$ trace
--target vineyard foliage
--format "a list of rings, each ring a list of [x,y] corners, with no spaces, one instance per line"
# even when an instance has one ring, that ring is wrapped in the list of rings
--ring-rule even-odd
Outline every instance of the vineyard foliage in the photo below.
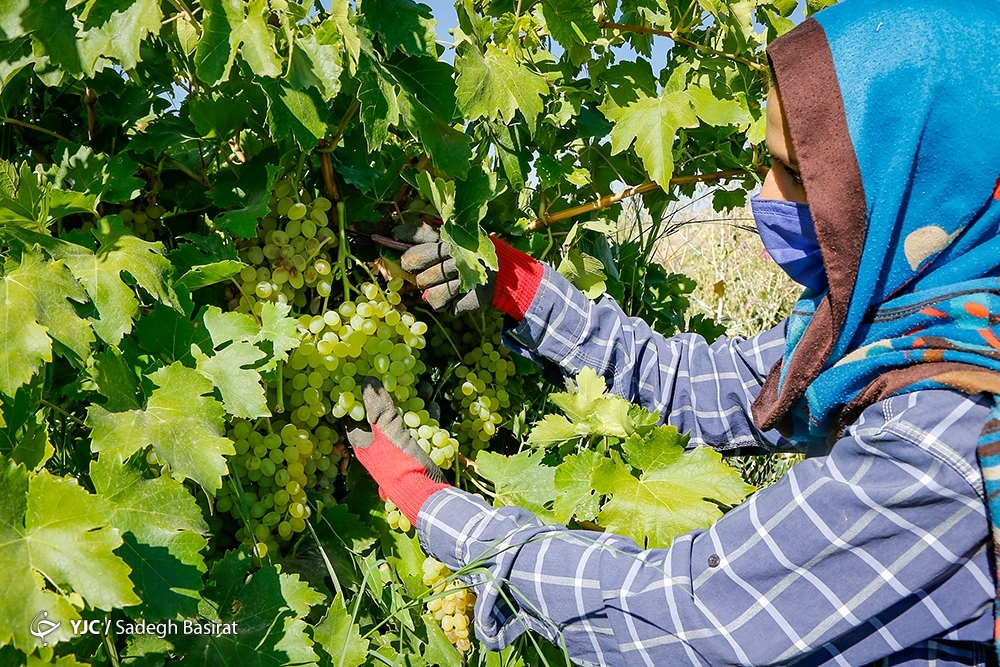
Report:
[[[302,5],[296,0],[11,0],[0,4],[0,592],[0,665],[434,665],[565,664],[566,658],[529,636],[497,656],[474,642],[472,590],[422,553],[413,529],[350,458],[344,430],[365,417],[359,381],[376,374],[393,396],[413,434],[454,483],[497,503],[525,505],[546,520],[624,533],[653,548],[690,529],[707,525],[752,490],[710,450],[684,451],[685,437],[606,391],[604,379],[586,370],[563,391],[561,380],[504,350],[497,313],[453,317],[428,310],[386,241],[397,223],[435,220],[454,249],[465,288],[484,282],[496,263],[490,233],[550,263],[593,299],[607,293],[666,335],[689,329],[717,337],[715,322],[685,315],[692,283],[651,261],[669,203],[694,195],[699,183],[729,182],[712,194],[717,209],[741,205],[764,165],[765,44],[790,28],[796,0],[611,0],[461,0],[452,44],[439,42],[430,8],[410,0],[340,0]],[[652,222],[636,237],[621,236],[616,223],[626,195],[639,197]],[[208,623],[209,634],[136,629],[137,623]],[[667,62],[652,62],[654,39],[670,43]]]

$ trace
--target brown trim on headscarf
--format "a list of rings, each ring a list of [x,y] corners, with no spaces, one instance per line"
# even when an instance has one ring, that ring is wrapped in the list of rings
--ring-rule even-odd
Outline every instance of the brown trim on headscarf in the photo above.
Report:
[[[985,370],[980,367],[958,362],[937,362],[933,363],[921,363],[888,371],[879,376],[865,387],[855,398],[842,408],[839,414],[832,422],[827,437],[828,444],[832,446],[847,427],[854,423],[866,408],[895,394],[905,387],[929,378],[944,384],[957,388],[964,393],[971,395],[986,391],[991,391],[990,386],[1000,390],[1000,375]]]
[[[808,20],[771,44],[768,53],[788,123],[791,139],[805,186],[830,288],[827,295],[818,307],[790,359],[783,388],[777,392],[779,366],[772,368],[765,386],[752,405],[755,423],[764,431],[781,425],[787,429],[789,409],[822,370],[829,357],[845,320],[855,284],[866,234],[866,204],[859,164],[850,138],[844,106],[830,48],[823,29],[815,19]]]

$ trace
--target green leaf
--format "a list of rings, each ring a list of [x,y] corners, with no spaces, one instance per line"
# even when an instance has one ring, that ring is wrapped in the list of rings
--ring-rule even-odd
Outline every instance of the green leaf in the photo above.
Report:
[[[556,495],[554,480],[556,469],[541,463],[545,453],[542,449],[534,452],[528,451],[509,457],[487,451],[480,452],[476,459],[478,475],[494,483],[495,491],[494,505],[498,507],[514,505],[521,506],[543,517],[552,515],[545,506],[553,501]]]
[[[458,73],[456,96],[459,108],[467,120],[471,121],[483,117],[490,119],[501,118],[508,124],[512,121],[516,112],[520,110],[526,120],[530,133],[534,135],[537,117],[544,109],[543,98],[550,92],[546,80],[493,45],[488,45],[484,56],[476,46],[465,42],[459,47],[456,68]]]
[[[260,332],[254,337],[253,343],[271,342],[272,350],[269,364],[272,364],[277,361],[287,361],[289,351],[300,345],[297,330],[297,320],[288,316],[291,308],[288,304],[267,302],[262,307]]]
[[[606,290],[606,280],[603,263],[598,259],[580,251],[576,248],[571,248],[561,262],[557,270],[562,275],[585,294],[589,299],[595,299],[601,296]]]
[[[395,92],[390,82],[380,74],[379,70],[372,68],[362,80],[358,95],[361,104],[359,113],[364,129],[369,151],[375,152],[385,143],[389,136],[389,127],[399,123],[399,109],[397,104]]]
[[[143,348],[157,359],[165,362],[182,361],[194,366],[195,360],[191,350],[193,345],[208,353],[212,348],[208,332],[202,327],[196,327],[191,321],[187,313],[181,313],[157,303],[151,313],[139,319],[135,329],[135,335]]]
[[[88,408],[87,426],[93,429],[93,450],[127,458],[139,450],[151,445],[159,460],[169,464],[172,475],[180,480],[191,478],[212,494],[222,485],[221,478],[229,472],[223,455],[235,455],[232,441],[224,436],[224,412],[221,404],[209,396],[213,389],[212,383],[198,372],[176,363],[160,369],[148,376],[156,386],[144,410],[111,413],[96,404]]]
[[[352,624],[342,596],[338,594],[334,599],[325,617],[314,629],[314,639],[333,660],[333,664],[342,667],[358,667],[365,662],[369,647],[369,640],[361,638],[359,624]]]
[[[67,265],[84,286],[100,315],[100,319],[93,321],[94,330],[106,342],[117,345],[123,336],[132,330],[132,322],[139,314],[139,304],[134,289],[124,282],[121,274],[126,273],[159,302],[180,309],[177,298],[167,281],[171,271],[171,264],[163,255],[163,245],[159,242],[151,243],[138,238],[126,229],[118,216],[112,216],[102,219],[93,233],[101,245],[95,254],[76,246],[84,251],[65,255]]]
[[[554,480],[556,495],[553,506],[555,522],[566,523],[575,516],[579,520],[594,521],[599,511],[600,495],[595,492],[592,481],[594,472],[607,459],[596,451],[586,450],[566,457],[556,469]]]
[[[644,97],[615,112],[610,118],[616,124],[611,133],[612,154],[616,155],[627,149],[635,140],[635,151],[652,180],[659,184],[664,190],[668,190],[674,167],[672,149],[678,129],[682,127],[695,127],[698,121],[691,104],[691,98],[684,92],[664,92],[659,97],[653,98]]]
[[[236,417],[252,419],[270,415],[260,373],[254,368],[265,355],[258,347],[246,342],[235,342],[209,356],[202,356],[197,363],[197,370],[214,384],[220,391],[226,412]]]
[[[86,294],[62,261],[48,261],[36,250],[26,249],[23,254],[21,264],[0,279],[0,331],[4,332],[0,346],[0,391],[10,397],[39,370],[42,362],[51,362],[53,341],[58,342],[80,359],[86,359],[95,336],[87,321],[78,316],[70,301],[81,303],[86,300]]]
[[[195,499],[183,485],[168,476],[145,479],[141,467],[134,461],[124,463],[116,456],[104,455],[91,464],[91,476],[95,490],[116,506],[109,524],[124,534],[124,543],[118,554],[132,567],[131,578],[142,601],[138,608],[130,611],[132,617],[153,620],[172,618],[179,614],[190,617],[196,615],[203,574],[206,569],[201,551],[208,545],[204,535],[209,532]]]
[[[436,166],[445,174],[459,178],[465,178],[469,170],[473,154],[470,145],[472,141],[471,137],[456,129],[410,95],[403,93],[398,99],[401,118],[408,131],[419,139]]]
[[[601,29],[594,16],[594,4],[585,0],[541,0],[541,12],[544,18],[547,29],[554,39],[567,49],[578,44],[587,44],[596,40],[601,37]]]
[[[315,34],[309,34],[294,40],[287,77],[292,86],[298,90],[313,87],[319,91],[324,101],[330,101],[337,95],[341,86],[341,55],[343,51],[342,39],[334,23],[327,22],[320,25]]]
[[[215,226],[239,238],[250,238],[256,235],[258,221],[268,214],[268,204],[279,168],[275,163],[278,158],[277,151],[265,150],[240,167],[238,175],[226,170],[218,174],[208,195],[219,208],[230,209],[215,219]]]
[[[190,267],[174,284],[181,285],[192,291],[204,287],[226,281],[238,274],[245,265],[241,262],[236,260],[223,260],[215,263]]]
[[[177,665],[215,667],[280,667],[286,665],[310,665],[318,661],[303,618],[316,597],[304,589],[305,585],[294,575],[280,574],[274,565],[265,567],[248,577],[251,562],[244,548],[230,553],[212,569],[212,585],[202,595],[213,602],[212,608],[218,610],[215,622],[236,623],[237,633],[217,635],[178,635],[174,651],[179,657]],[[203,615],[208,610],[202,605]]]
[[[691,99],[695,113],[701,120],[710,125],[715,126],[733,125],[742,127],[749,126],[752,120],[747,107],[739,101],[733,99],[719,100],[709,88],[697,86],[692,86],[687,89],[687,93]]]
[[[486,272],[482,264],[494,270],[498,268],[496,253],[492,242],[479,225],[486,213],[489,202],[498,194],[497,179],[494,173],[485,171],[479,166],[470,169],[465,180],[456,184],[454,217],[442,215],[445,222],[441,230],[442,240],[451,244],[452,254],[455,258],[462,282],[462,289],[469,289],[485,280]]]
[[[432,18],[430,7],[412,0],[363,0],[362,11],[371,29],[379,35],[385,46],[386,54],[390,55],[397,47],[411,55],[422,55],[437,59],[436,36],[435,26],[438,22]]]
[[[38,470],[53,454],[55,450],[49,439],[48,419],[45,411],[38,408],[38,389],[28,386],[17,391],[12,401],[8,401],[3,407],[3,414],[0,418],[0,456],[6,457],[15,463],[24,465],[30,470]]]
[[[806,11],[805,13],[807,17],[825,8],[836,4],[838,0],[807,0],[806,5]]]
[[[394,81],[412,104],[420,104],[427,113],[446,124],[452,123],[456,118],[457,113],[456,98],[456,84],[453,78],[453,68],[446,63],[435,59],[420,57],[407,57],[396,53],[384,66],[385,74]]]
[[[122,544],[117,530],[108,527],[114,506],[100,496],[87,493],[75,480],[54,477],[45,469],[35,476],[8,460],[0,458],[0,568],[3,572],[3,599],[18,603],[5,605],[0,614],[0,644],[13,643],[14,647],[30,653],[42,643],[29,633],[33,617],[43,610],[48,612],[47,620],[62,624],[45,638],[50,645],[73,638],[70,621],[81,618],[68,598],[51,590],[44,581],[72,591],[93,607],[109,610],[139,603],[128,577],[129,569],[112,551]]]
[[[120,411],[140,408],[138,398],[139,382],[134,372],[122,355],[112,347],[93,355],[90,376],[97,386],[98,392],[108,400],[104,404],[105,408],[111,411]]]
[[[277,53],[273,35],[268,27],[264,14],[267,9],[267,0],[203,0],[202,5],[206,13],[202,22],[203,34],[195,55],[195,64],[198,77],[210,87],[227,80],[238,48],[242,45],[241,54],[256,75],[263,77],[276,77],[280,75],[282,62]]]
[[[133,70],[140,59],[140,45],[149,35],[158,36],[161,24],[162,16],[158,0],[91,0],[82,14],[83,22],[83,29],[78,38],[82,43],[80,48],[87,53],[95,53],[114,60],[125,70]]]
[[[430,614],[424,614],[421,618],[423,622],[428,640],[422,655],[429,665],[437,665],[441,667],[462,667],[464,661],[461,653],[449,642],[440,625]]]
[[[103,201],[115,203],[129,201],[138,196],[144,184],[143,180],[134,175],[138,172],[138,164],[122,152],[110,159],[106,155],[94,153],[90,147],[78,146],[75,152],[71,152],[72,147],[64,145],[62,155],[57,157],[60,162],[54,183],[57,188],[67,187],[76,191],[94,195],[97,203]]]
[[[695,529],[708,527],[723,514],[716,503],[735,505],[754,489],[743,481],[737,472],[721,461],[721,454],[710,448],[700,447],[686,454],[674,427],[660,427],[650,437],[631,436],[624,445],[626,460],[643,471],[637,479],[621,461],[608,460],[594,473],[593,482],[596,491],[612,496],[601,510],[597,521],[610,531],[631,537],[641,546],[652,548],[668,546],[673,538]]]
[[[285,82],[280,80],[258,79],[258,83],[264,91],[270,102],[267,112],[268,123],[273,137],[279,140],[291,136],[302,150],[310,150],[316,147],[319,140],[326,135],[328,114],[325,103],[316,89],[297,90]]]
[[[331,0],[330,16],[326,24],[332,24],[343,40],[347,57],[348,72],[352,77],[356,74],[361,52],[361,41],[359,33],[352,20],[354,13],[348,0]]]
[[[548,447],[557,446],[567,441],[576,439],[580,437],[575,425],[562,415],[549,414],[544,416],[540,421],[536,422],[528,436],[527,442],[536,447]]]

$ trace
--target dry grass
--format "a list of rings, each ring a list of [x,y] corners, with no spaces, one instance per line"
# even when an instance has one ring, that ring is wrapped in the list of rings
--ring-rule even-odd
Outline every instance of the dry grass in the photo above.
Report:
[[[655,258],[669,270],[688,275],[699,284],[692,296],[692,310],[711,316],[727,326],[727,335],[747,337],[758,334],[772,327],[789,314],[802,290],[769,258],[754,228],[749,210],[736,210],[725,216],[711,211],[675,216],[674,223],[680,226],[661,241]]]

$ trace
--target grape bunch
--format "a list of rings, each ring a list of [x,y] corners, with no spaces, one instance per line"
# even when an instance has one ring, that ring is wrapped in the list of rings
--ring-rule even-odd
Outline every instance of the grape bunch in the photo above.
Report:
[[[269,206],[269,212],[258,225],[256,238],[251,239],[240,247],[239,256],[246,265],[239,275],[239,290],[230,294],[229,308],[238,312],[259,314],[262,302],[268,301],[292,304],[301,311],[310,308],[315,312],[319,309],[320,299],[328,299],[332,289],[334,262],[329,251],[338,245],[337,233],[328,227],[331,202],[322,196],[314,198],[306,191],[296,191],[288,178],[277,181]]]
[[[157,233],[163,226],[162,218],[166,211],[164,207],[157,203],[147,203],[140,198],[119,209],[118,214],[127,228],[138,237],[150,241],[155,241]],[[88,223],[84,224],[84,230],[88,231]],[[94,223],[89,223],[91,229]]]
[[[453,578],[449,579],[452,574],[445,565],[433,558],[427,557],[422,564],[423,583],[431,588],[435,596],[426,603],[426,608],[440,626],[448,639],[459,651],[466,652],[471,648],[470,627],[476,596],[460,582]]]
[[[321,498],[315,503],[318,509],[334,504],[331,483],[338,473],[339,456],[334,451],[341,437],[327,425],[319,425],[312,432],[285,421],[262,419],[255,425],[239,418],[230,424],[228,435],[235,443],[236,455],[231,458],[232,472],[239,478],[242,493],[235,493],[225,484],[217,495],[216,510],[245,521],[236,534],[237,539],[253,547],[256,555],[261,558],[277,551],[279,544],[287,542],[296,534],[305,530],[305,522],[312,513],[307,492],[316,491]]]
[[[464,355],[461,365],[455,369],[455,384],[452,390],[453,403],[460,417],[457,427],[459,440],[474,452],[484,448],[504,421],[502,411],[510,408],[510,397],[504,386],[515,373],[514,363],[501,352],[499,331],[491,338]]]
[[[412,315],[396,308],[400,301],[399,290],[402,280],[391,281],[386,291],[371,282],[362,284],[358,300],[342,302],[337,308],[315,316],[304,315],[300,319],[302,341],[284,367],[282,394],[288,396],[293,422],[310,427],[328,414],[335,419],[348,417],[358,422],[365,419],[361,380],[369,374],[377,377],[405,411],[403,419],[418,424],[430,417],[415,389],[417,377],[427,369],[414,352],[425,348],[427,326]]]

